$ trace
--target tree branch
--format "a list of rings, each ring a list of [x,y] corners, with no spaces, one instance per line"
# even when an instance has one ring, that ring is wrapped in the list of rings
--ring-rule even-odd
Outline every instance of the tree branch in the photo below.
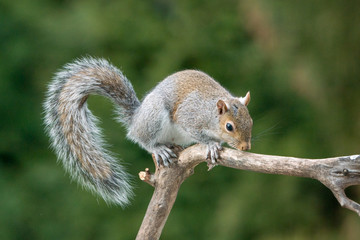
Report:
[[[360,217],[360,205],[347,197],[344,191],[347,187],[354,185],[360,185],[360,155],[319,159],[309,159],[290,157],[266,155],[240,151],[226,148],[221,153],[217,164],[227,167],[243,170],[247,170],[265,173],[304,177],[309,178],[317,179],[332,191],[334,195],[342,206],[356,212]],[[136,239],[159,239],[163,228],[174,203],[179,189],[183,181],[193,173],[195,167],[200,163],[206,161],[206,146],[197,144],[186,149],[179,153],[179,158],[170,167],[156,166],[156,172],[152,175],[147,168],[145,172],[139,172],[140,179],[155,187],[154,193],[151,200]],[[209,170],[213,167],[210,163]]]

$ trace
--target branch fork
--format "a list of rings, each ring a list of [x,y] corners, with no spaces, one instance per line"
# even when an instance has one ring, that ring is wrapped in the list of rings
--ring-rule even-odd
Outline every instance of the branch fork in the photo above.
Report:
[[[360,185],[360,155],[356,155],[321,159],[310,159],[258,154],[225,148],[220,153],[220,158],[217,162],[217,165],[243,170],[247,170],[265,173],[304,177],[316,179],[321,182],[332,191],[341,206],[349,209],[355,212],[360,216],[360,204],[348,198],[345,193],[346,188],[353,185]],[[163,228],[172,208],[177,196],[178,191],[183,181],[188,177],[194,173],[194,169],[200,162],[207,162],[206,157],[206,146],[197,144],[178,152],[179,157],[173,160],[171,167],[157,166],[153,156],[153,158],[156,168],[155,173],[150,173],[148,168],[138,174],[140,179],[154,187],[155,189],[136,239],[159,239]],[[215,166],[208,163],[209,170]]]

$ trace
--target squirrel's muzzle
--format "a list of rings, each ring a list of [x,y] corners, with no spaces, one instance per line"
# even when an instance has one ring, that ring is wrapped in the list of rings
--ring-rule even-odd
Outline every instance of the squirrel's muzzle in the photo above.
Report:
[[[249,142],[243,142],[239,143],[236,147],[238,149],[243,151],[250,150],[251,148],[251,143]]]

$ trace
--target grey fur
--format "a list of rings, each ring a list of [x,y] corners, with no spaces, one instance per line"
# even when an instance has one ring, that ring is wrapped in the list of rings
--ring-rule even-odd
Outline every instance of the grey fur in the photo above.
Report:
[[[132,113],[140,104],[130,83],[122,73],[105,60],[98,60],[91,58],[84,58],[67,65],[61,71],[56,74],[48,88],[46,100],[44,104],[45,114],[45,123],[47,132],[51,139],[51,144],[65,168],[70,175],[88,189],[99,194],[106,202],[118,204],[124,206],[129,203],[129,200],[133,194],[129,181],[130,177],[126,172],[123,166],[118,164],[116,160],[104,147],[101,131],[96,125],[97,120],[87,107],[86,101],[81,106],[81,101],[90,94],[97,94],[105,96],[111,99],[117,105],[116,110],[121,114],[118,120],[123,122],[125,126],[130,125]],[[69,142],[64,133],[68,128],[74,128],[73,132],[76,136],[72,139],[77,141],[77,146],[81,147],[84,164],[88,164],[93,170],[101,175],[103,164],[108,163],[110,167],[111,171],[108,177],[104,178],[97,178],[85,170],[72,148],[72,142]],[[123,89],[121,91],[109,92],[109,88],[104,88],[103,79],[94,77],[94,74],[89,74],[89,69],[100,72],[107,71],[120,77]],[[68,113],[67,117],[72,117],[72,122],[67,119],[61,120],[60,105],[64,105]],[[61,99],[62,94],[65,90],[67,99]],[[78,76],[75,81],[74,76]]]
[[[87,107],[86,101],[89,94],[99,94],[112,100],[115,104],[118,115],[118,119],[128,130],[127,138],[137,143],[155,156],[157,163],[167,166],[171,163],[171,158],[176,157],[172,149],[175,145],[186,146],[196,142],[206,144],[208,148],[208,156],[214,164],[221,149],[221,142],[225,141],[236,147],[245,142],[250,146],[252,121],[246,107],[242,105],[239,99],[234,97],[209,76],[199,71],[189,70],[178,72],[168,77],[157,85],[140,103],[131,84],[121,72],[104,59],[83,58],[65,66],[63,70],[57,73],[49,86],[46,100],[44,104],[46,128],[58,157],[70,175],[88,189],[99,194],[108,202],[123,205],[127,204],[132,194],[128,175],[105,148],[100,129],[96,125],[97,120]],[[240,132],[235,136],[225,131],[221,123],[224,119],[225,114],[220,114],[217,104],[220,100],[225,102],[230,110],[226,112]],[[235,103],[236,109],[231,107]]]

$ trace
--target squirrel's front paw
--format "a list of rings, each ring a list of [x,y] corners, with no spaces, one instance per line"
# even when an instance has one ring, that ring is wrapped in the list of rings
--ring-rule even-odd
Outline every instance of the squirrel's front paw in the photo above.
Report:
[[[160,145],[162,146],[158,146],[153,152],[156,162],[157,162],[157,166],[161,166],[161,161],[165,167],[169,166],[172,162],[171,158],[177,158],[177,155],[173,152],[174,151],[165,145]]]
[[[216,161],[219,157],[219,151],[223,150],[222,149],[221,144],[217,142],[212,142],[208,144],[207,145],[207,159],[209,159],[211,160],[211,164],[215,165],[216,163]]]

